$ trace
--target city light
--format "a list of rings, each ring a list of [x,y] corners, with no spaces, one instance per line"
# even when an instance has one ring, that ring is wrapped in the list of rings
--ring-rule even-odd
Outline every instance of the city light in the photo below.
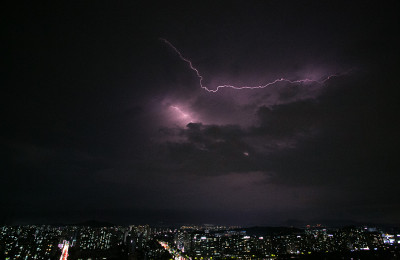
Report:
[[[84,255],[94,259],[107,259],[111,256],[115,259],[124,259],[128,257],[136,259],[158,259],[165,258],[177,260],[214,259],[266,259],[271,258],[280,259],[297,258],[303,255],[327,256],[331,254],[357,256],[362,253],[367,255],[380,256],[387,254],[394,256],[400,253],[400,233],[396,232],[392,233],[384,232],[377,228],[373,229],[366,229],[362,227],[327,228],[321,225],[298,228],[271,228],[266,231],[261,228],[248,228],[205,225],[182,226],[181,228],[153,227],[146,225],[132,226],[122,226],[109,227],[71,226],[61,227],[39,226],[4,226],[0,228],[0,259],[13,259],[17,257],[21,259],[58,259],[62,260],[77,259],[77,255]],[[254,235],[253,231],[262,235]],[[18,244],[23,243],[23,248]]]

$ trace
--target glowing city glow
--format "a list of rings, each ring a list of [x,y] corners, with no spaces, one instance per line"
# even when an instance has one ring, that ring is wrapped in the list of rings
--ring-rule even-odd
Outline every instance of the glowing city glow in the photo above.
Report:
[[[257,86],[235,86],[227,84],[223,85],[219,85],[212,89],[211,89],[202,84],[203,78],[199,71],[188,58],[184,57],[180,51],[170,42],[163,38],[159,38],[176,52],[180,58],[182,60],[188,64],[191,70],[195,72],[199,80],[200,87],[208,92],[214,93],[218,91],[223,88],[229,88],[238,90],[249,89],[262,89],[280,82],[285,82],[290,84],[307,83],[311,83],[324,84],[328,80],[334,77],[340,76],[342,74],[335,74],[331,75],[320,81],[307,78],[296,80],[291,80],[284,78],[280,78],[266,84]],[[343,74],[347,74],[347,72]]]

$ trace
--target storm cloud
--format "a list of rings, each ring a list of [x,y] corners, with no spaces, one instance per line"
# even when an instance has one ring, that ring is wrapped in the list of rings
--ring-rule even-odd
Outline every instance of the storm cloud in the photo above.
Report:
[[[186,4],[163,3],[154,8],[140,8],[134,3],[109,6],[105,3],[71,5],[18,3],[7,8],[5,71],[2,81],[4,88],[2,98],[3,111],[0,141],[2,149],[0,205],[3,210],[0,220],[5,223],[72,222],[88,218],[128,223],[140,222],[199,223],[207,222],[252,225],[281,225],[290,220],[316,221],[326,219],[397,224],[400,215],[396,184],[399,183],[397,156],[399,137],[397,85],[398,40],[394,32],[398,31],[396,3],[332,2],[234,2],[228,3],[199,2]],[[195,71],[159,38],[167,38],[196,68],[204,79],[200,83]],[[276,84],[257,89],[222,88],[215,92],[206,91],[199,83],[214,91],[219,85],[261,86],[277,80]]]

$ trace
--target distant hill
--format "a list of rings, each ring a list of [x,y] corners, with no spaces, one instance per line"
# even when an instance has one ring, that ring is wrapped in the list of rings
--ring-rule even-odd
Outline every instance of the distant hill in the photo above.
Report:
[[[291,227],[260,227],[256,226],[254,227],[253,227],[238,229],[238,231],[246,231],[247,236],[248,235],[263,236],[278,235],[288,235],[297,233],[302,232],[302,230],[297,228]]]
[[[312,226],[316,226],[318,224],[328,228],[341,228],[349,226],[353,226],[357,227],[364,226],[373,227],[386,228],[395,226],[399,226],[398,225],[379,223],[364,222],[356,221],[348,219],[322,219],[302,220],[291,219],[286,221],[282,224],[282,226],[293,227],[305,227],[308,225]]]
[[[98,221],[94,220],[90,220],[83,222],[69,225],[72,226],[82,226],[99,227],[112,227],[117,226],[117,225],[107,222]]]

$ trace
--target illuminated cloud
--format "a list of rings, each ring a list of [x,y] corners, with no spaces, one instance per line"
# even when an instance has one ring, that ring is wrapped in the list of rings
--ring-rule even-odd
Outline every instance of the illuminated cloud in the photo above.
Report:
[[[190,115],[190,114],[183,112],[179,107],[171,105],[170,107],[174,112],[176,114],[176,118],[180,121],[181,121],[185,124],[191,123],[195,121]]]
[[[335,216],[348,219],[398,222],[400,206],[397,197],[399,132],[397,86],[398,64],[397,10],[393,2],[369,3],[327,1],[245,1],[225,3],[219,0],[212,7],[203,1],[174,4],[168,1],[147,9],[128,4],[112,8],[102,3],[73,5],[53,1],[42,5],[14,1],[17,6],[7,13],[4,36],[6,46],[3,100],[4,113],[0,138],[2,149],[0,204],[3,213],[0,220],[11,225],[16,218],[43,217],[49,223],[59,222],[75,213],[76,218],[107,218],[116,223],[122,219],[130,225],[139,214],[145,224],[151,218],[155,224],[168,218],[173,222],[228,222],[278,225],[290,218],[314,219]]]

